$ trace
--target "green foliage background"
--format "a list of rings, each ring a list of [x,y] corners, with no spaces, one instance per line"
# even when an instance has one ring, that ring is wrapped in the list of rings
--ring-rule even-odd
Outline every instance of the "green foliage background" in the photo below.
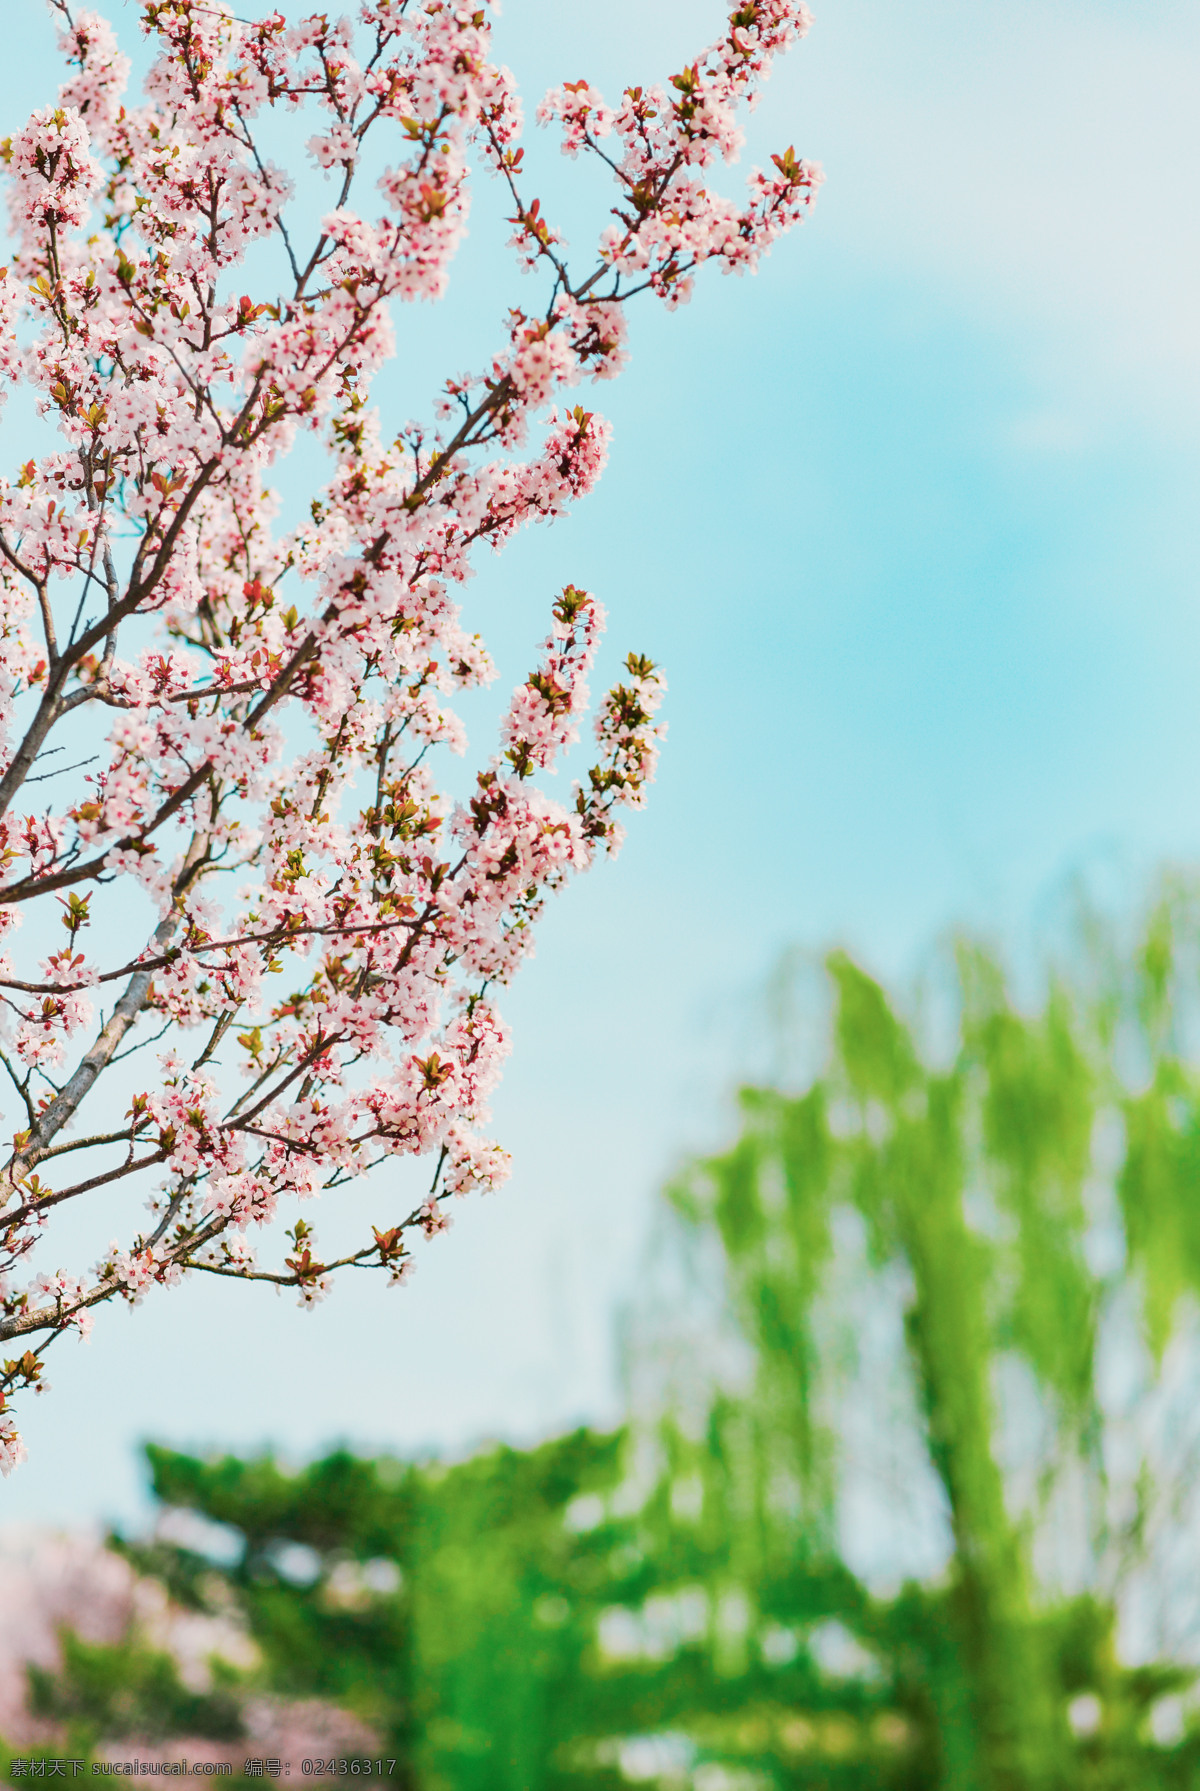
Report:
[[[377,1728],[401,1784],[427,1791],[599,1791],[632,1781],[706,1791],[804,1787],[833,1791],[1144,1791],[1200,1785],[1198,1503],[1200,1352],[1200,1078],[1194,1065],[1200,907],[1191,885],[1168,881],[1127,947],[1084,915],[1039,1002],[1016,1003],[994,956],[964,944],[914,1020],[845,955],[827,959],[828,1051],[821,1071],[796,1093],[766,1086],[742,1091],[740,1135],[728,1152],[691,1166],[672,1189],[663,1249],[719,1265],[719,1277],[634,1334],[640,1394],[628,1427],[607,1437],[583,1430],[527,1451],[494,1448],[457,1465],[365,1461],[340,1452],[291,1475],[268,1459],[200,1461],[156,1446],[148,1451],[156,1497],[232,1527],[242,1540],[237,1566],[223,1569],[177,1545],[121,1545],[186,1603],[236,1602],[263,1651],[260,1684],[344,1703]],[[99,1655],[75,1647],[58,1682],[38,1681],[42,1707],[111,1734],[130,1722],[129,1688],[162,1669],[129,1660],[106,1681]],[[865,1498],[853,1438],[865,1434],[900,1466],[897,1480]],[[230,1720],[225,1691],[192,1722]]]

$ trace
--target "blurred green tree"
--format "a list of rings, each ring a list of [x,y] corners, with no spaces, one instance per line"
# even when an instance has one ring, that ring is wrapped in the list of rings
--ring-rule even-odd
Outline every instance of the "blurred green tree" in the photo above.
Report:
[[[146,1647],[132,1637],[116,1645],[90,1644],[67,1632],[63,1637],[63,1665],[60,1674],[35,1665],[28,1668],[33,1713],[64,1725],[72,1754],[88,1755],[97,1742],[112,1734],[133,1734],[154,1743],[180,1734],[221,1740],[236,1739],[242,1732],[238,1702],[232,1683],[208,1692],[192,1692],[180,1679],[177,1663],[168,1651]]]
[[[877,983],[842,954],[826,960],[827,1054],[804,1088],[743,1090],[741,1135],[728,1151],[691,1166],[669,1191],[674,1261],[700,1264],[685,1294],[653,1295],[632,1343],[638,1389],[629,1428],[611,1437],[580,1431],[528,1451],[494,1448],[457,1465],[413,1466],[336,1454],[290,1475],[269,1460],[200,1461],[156,1447],[148,1452],[157,1497],[237,1530],[241,1556],[217,1577],[246,1613],[272,1689],[331,1697],[372,1722],[398,1760],[397,1782],[425,1791],[608,1791],[631,1780],[703,1791],[1177,1791],[1200,1784],[1195,1692],[1200,1646],[1200,1325],[1200,1078],[1195,1070],[1200,907],[1190,885],[1166,883],[1135,940],[1124,947],[1085,915],[1038,1001],[1015,1001],[994,956],[963,943],[907,1022]],[[127,1551],[186,1601],[210,1598],[215,1569],[202,1553],[162,1542]]]
[[[943,1528],[942,1562],[895,1597],[837,1613],[894,1688],[893,1706],[925,1760],[918,1782],[958,1791],[1035,1791],[1062,1786],[1144,1787],[1200,1783],[1200,1741],[1187,1708],[1200,1641],[1196,1548],[1198,1429],[1186,1410],[1200,1389],[1195,1300],[1200,1264],[1200,1084],[1194,1067],[1197,901],[1188,883],[1168,881],[1131,949],[1081,912],[1069,954],[1032,1013],[1014,1003],[995,958],[963,943],[918,1026],[904,1024],[878,984],[841,953],[825,962],[832,1010],[827,1063],[802,1094],[744,1090],[742,1134],[732,1150],[689,1169],[672,1193],[689,1226],[719,1236],[734,1319],[753,1351],[753,1382],[718,1416],[744,1439],[737,1458],[756,1542],[738,1574],[760,1650],[767,1624],[795,1622],[776,1572],[822,1530],[846,1537],[841,1559],[862,1557],[846,1530],[846,1496],[855,1481],[854,1426],[887,1436],[911,1483],[878,1487],[864,1508],[893,1536],[891,1574],[906,1554],[890,1503],[908,1504],[923,1538]],[[810,1759],[790,1781],[777,1757],[746,1760],[774,1783],[834,1783]],[[1141,1665],[1121,1667],[1118,1630]],[[694,1459],[714,1459],[709,1438]]]

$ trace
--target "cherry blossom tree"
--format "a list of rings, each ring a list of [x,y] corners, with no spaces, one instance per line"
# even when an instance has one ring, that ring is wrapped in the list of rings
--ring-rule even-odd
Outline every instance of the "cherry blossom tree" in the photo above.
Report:
[[[526,183],[515,83],[492,58],[489,15],[436,0],[362,0],[356,18],[237,18],[223,0],[143,0],[153,55],[141,105],[123,103],[129,65],[104,19],[52,0],[69,74],[57,97],[5,143],[12,252],[0,279],[0,391],[21,387],[40,451],[0,482],[0,923],[3,1066],[17,1107],[0,1193],[0,1338],[16,1351],[0,1372],[0,1467],[23,1456],[8,1398],[42,1382],[44,1349],[67,1329],[86,1334],[95,1307],[198,1272],[290,1287],[314,1303],[339,1267],[372,1267],[403,1280],[413,1233],[443,1230],[447,1197],[498,1186],[509,1158],[480,1128],[509,1041],[492,997],[526,955],[547,894],[621,842],[620,808],[641,806],[656,761],[661,672],[636,654],[594,719],[597,761],[564,805],[537,783],[579,731],[604,612],[594,595],[568,584],[549,606],[550,632],[465,800],[448,796],[437,753],[467,748],[451,699],[495,674],[454,598],[478,549],[501,547],[525,521],[557,517],[600,476],[610,435],[602,416],[565,396],[581,379],[610,379],[625,361],[626,304],[642,292],[677,307],[704,262],[741,273],[812,206],[821,171],[787,150],[736,201],[711,189],[709,170],[739,153],[738,111],[809,19],[801,0],[745,0],[715,42],[664,86],[630,88],[611,106],[584,80],[551,90],[537,110],[569,155],[603,161],[617,190],[596,246],[579,269]],[[393,348],[396,301],[438,300],[466,226],[471,159],[497,183],[518,264],[540,282],[537,304],[510,310],[490,366],[445,380],[435,418],[394,431],[368,397]],[[426,1194],[383,1218],[360,1246],[322,1261],[310,1224],[296,1216],[277,1260],[260,1267],[249,1238],[281,1209],[404,1155],[430,1160]],[[150,1219],[91,1266],[38,1272],[63,1203],[114,1201],[147,1177]],[[332,178],[337,201],[308,234],[288,176],[268,155],[273,120],[315,111],[309,154]],[[326,479],[301,526],[282,531],[266,478],[307,431],[327,451]],[[105,1075],[130,1052],[149,1047],[140,1089]],[[352,204],[380,138],[388,163],[369,203]]]

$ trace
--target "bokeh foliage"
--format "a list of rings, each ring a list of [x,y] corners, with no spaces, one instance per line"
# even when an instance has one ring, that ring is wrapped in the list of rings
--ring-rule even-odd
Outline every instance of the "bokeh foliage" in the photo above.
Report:
[[[836,953],[824,965],[830,1015],[825,1062],[797,1093],[766,1086],[742,1091],[740,1136],[728,1151],[689,1167],[669,1192],[676,1248],[717,1254],[722,1278],[642,1333],[642,1371],[650,1337],[692,1325],[686,1399],[665,1371],[617,1435],[577,1432],[530,1450],[490,1449],[456,1465],[363,1461],[341,1452],[290,1475],[269,1460],[202,1460],[150,1449],[156,1497],[233,1528],[241,1548],[232,1568],[168,1542],[128,1550],[187,1602],[234,1598],[263,1651],[262,1684],[342,1702],[373,1723],[399,1762],[397,1781],[425,1791],[598,1791],[621,1784],[826,1791],[1143,1791],[1200,1785],[1200,1735],[1190,1702],[1200,1648],[1200,1435],[1190,1415],[1200,1408],[1200,1079],[1196,1073],[1197,899],[1187,883],[1165,883],[1132,943],[1083,916],[1038,998],[1017,1002],[992,954],[963,943],[908,1017],[858,965]],[[900,1464],[895,1482],[865,1486],[854,1437],[867,1434]]]

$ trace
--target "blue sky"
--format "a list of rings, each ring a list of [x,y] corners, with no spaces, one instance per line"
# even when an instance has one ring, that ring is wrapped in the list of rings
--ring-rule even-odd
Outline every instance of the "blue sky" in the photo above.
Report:
[[[0,1491],[0,1516],[104,1519],[138,1510],[137,1439],[310,1451],[329,1443],[459,1450],[489,1435],[520,1439],[619,1409],[611,1314],[637,1283],[657,1187],[678,1157],[726,1135],[731,1087],[765,1060],[765,988],[784,948],[845,942],[881,971],[902,976],[949,923],[1017,932],[1073,867],[1116,862],[1131,883],[1161,860],[1200,857],[1200,423],[1200,146],[1192,123],[1200,70],[1197,10],[1156,0],[1017,0],[1001,9],[941,0],[907,11],[878,0],[822,0],[812,35],[778,70],[752,123],[750,160],[788,143],[825,163],[829,177],[815,216],[749,280],[708,280],[686,312],[639,317],[629,371],[595,398],[616,424],[613,456],[599,491],[567,521],[521,538],[470,587],[471,613],[500,653],[504,692],[522,675],[550,593],[568,579],[598,591],[610,610],[609,666],[631,645],[663,661],[672,681],[662,774],[621,858],[570,889],[547,920],[537,956],[504,1003],[517,1037],[495,1124],[518,1158],[514,1182],[498,1200],[462,1208],[403,1293],[355,1282],[311,1316],[256,1290],[196,1285],[99,1320],[91,1345],[56,1349],[50,1396],[26,1410],[30,1463]],[[663,76],[715,33],[719,10],[699,2],[589,7],[509,0],[496,40],[531,105],[550,82],[587,73],[603,88]],[[440,313],[403,316],[394,394],[409,415],[444,371],[480,360],[522,285],[498,263],[485,185],[452,296]],[[53,89],[49,31],[34,6],[8,17],[0,105],[5,131]],[[546,160],[548,199],[569,190],[572,165]],[[134,6],[111,8],[132,37]]]

